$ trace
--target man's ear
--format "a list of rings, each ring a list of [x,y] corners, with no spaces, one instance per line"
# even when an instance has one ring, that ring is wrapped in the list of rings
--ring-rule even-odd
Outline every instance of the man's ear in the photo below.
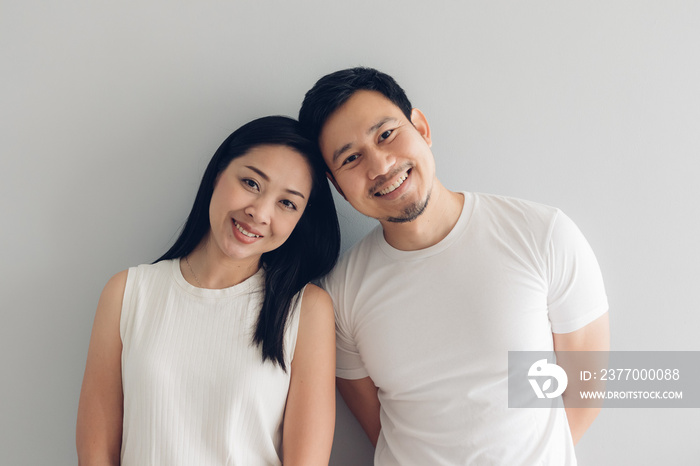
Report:
[[[347,199],[344,194],[342,190],[337,183],[333,176],[330,172],[326,172],[326,175],[329,180],[333,185],[340,195],[347,201]]]
[[[419,109],[413,108],[411,112],[411,121],[413,125],[418,131],[426,142],[429,147],[432,145],[431,134],[429,125],[425,116]]]

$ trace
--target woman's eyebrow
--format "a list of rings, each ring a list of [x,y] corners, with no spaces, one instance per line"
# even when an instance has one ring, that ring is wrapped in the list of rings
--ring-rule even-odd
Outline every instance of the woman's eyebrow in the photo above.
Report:
[[[270,179],[264,172],[253,166],[247,166],[245,167],[255,172],[263,178],[264,180],[269,182],[271,180]]]
[[[247,165],[249,166],[244,166],[247,168],[255,172],[260,176],[266,181],[269,182],[270,180],[269,176],[259,169],[253,166]],[[303,199],[305,199],[305,197],[301,192],[291,189],[288,188],[284,190],[291,194],[296,195],[302,198]]]

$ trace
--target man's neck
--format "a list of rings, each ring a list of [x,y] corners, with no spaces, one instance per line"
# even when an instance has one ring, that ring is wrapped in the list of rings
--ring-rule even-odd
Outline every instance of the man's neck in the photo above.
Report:
[[[381,221],[385,240],[393,247],[400,250],[418,250],[427,248],[436,244],[446,237],[456,224],[460,216],[464,202],[463,194],[449,191],[436,179],[435,179],[430,199],[423,213],[411,222],[401,223],[395,223],[387,221]]]

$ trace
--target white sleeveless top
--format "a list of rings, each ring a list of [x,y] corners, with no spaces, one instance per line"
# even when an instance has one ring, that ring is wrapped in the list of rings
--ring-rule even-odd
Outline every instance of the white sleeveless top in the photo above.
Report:
[[[123,432],[121,456],[122,465],[242,465],[281,465],[282,424],[290,378],[282,369],[268,361],[263,364],[260,348],[251,342],[262,301],[264,273],[262,269],[245,281],[232,287],[219,290],[202,289],[190,285],[181,274],[178,259],[129,268],[123,302],[120,326],[122,345],[122,373],[124,400]],[[289,371],[296,341],[301,299],[297,299],[285,335],[285,362]]]

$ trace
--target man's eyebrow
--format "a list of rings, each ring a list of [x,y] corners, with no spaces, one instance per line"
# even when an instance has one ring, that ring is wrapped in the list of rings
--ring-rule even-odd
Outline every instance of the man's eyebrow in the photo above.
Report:
[[[253,166],[247,166],[245,167],[255,172],[264,179],[264,180],[269,182],[270,180],[269,176],[262,171],[257,168]],[[289,193],[300,197],[305,200],[305,197],[301,192],[291,189],[286,188],[285,191]]]
[[[367,134],[368,135],[374,132],[385,124],[390,121],[396,121],[396,118],[390,117],[385,117],[374,125],[368,129]]]
[[[385,124],[390,121],[396,121],[396,118],[392,117],[385,117],[373,125],[367,130],[366,134],[369,135],[374,132]],[[337,149],[333,154],[332,159],[332,163],[335,164],[336,160],[345,152],[351,148],[353,144],[352,143],[348,143]]]
[[[352,147],[352,143],[347,143],[333,153],[332,162],[334,165],[340,156],[341,155]]]

